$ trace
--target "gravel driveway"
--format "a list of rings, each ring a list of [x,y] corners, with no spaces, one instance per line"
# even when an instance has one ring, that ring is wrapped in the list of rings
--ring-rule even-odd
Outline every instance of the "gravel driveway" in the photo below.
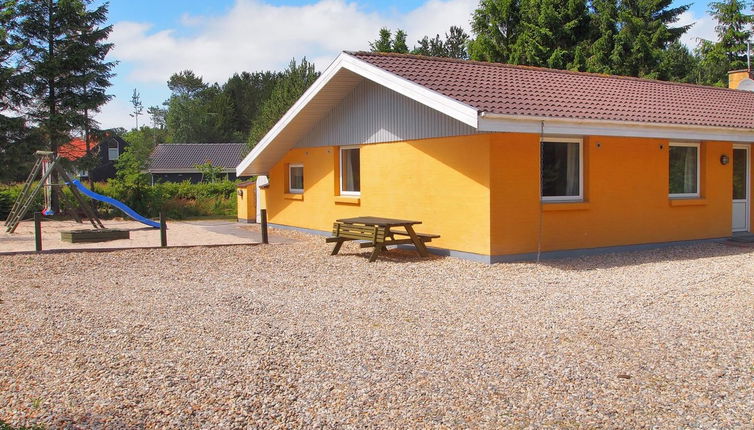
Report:
[[[39,423],[55,428],[195,428],[315,428],[503,428],[754,428],[754,251],[713,244],[531,264],[483,265],[451,258],[420,259],[403,250],[370,265],[354,244],[345,245],[343,255],[332,257],[322,239],[302,236],[294,243],[263,246],[7,256],[0,259],[0,419],[15,425]]]

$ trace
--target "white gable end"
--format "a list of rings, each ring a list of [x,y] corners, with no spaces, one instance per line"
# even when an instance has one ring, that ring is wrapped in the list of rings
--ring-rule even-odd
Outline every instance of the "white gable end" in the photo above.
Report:
[[[297,142],[296,147],[336,146],[388,142],[473,134],[477,132],[475,128],[374,82],[365,79],[353,89],[349,95]]]

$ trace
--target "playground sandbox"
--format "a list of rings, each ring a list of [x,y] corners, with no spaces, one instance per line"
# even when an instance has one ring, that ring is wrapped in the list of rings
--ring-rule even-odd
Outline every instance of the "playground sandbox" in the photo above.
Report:
[[[131,220],[114,219],[102,221],[106,229],[128,231],[131,238],[91,243],[71,243],[61,240],[61,233],[65,231],[91,229],[91,224],[85,221],[82,225],[72,221],[57,221],[47,220],[42,222],[42,241],[44,250],[74,250],[98,248],[139,248],[160,246],[160,231]],[[258,226],[238,223],[232,220],[168,221],[168,246],[196,246],[258,243],[262,241]],[[30,219],[20,223],[14,234],[0,233],[0,253],[34,251],[34,223]],[[272,234],[270,238],[271,243],[279,243],[292,240]]]

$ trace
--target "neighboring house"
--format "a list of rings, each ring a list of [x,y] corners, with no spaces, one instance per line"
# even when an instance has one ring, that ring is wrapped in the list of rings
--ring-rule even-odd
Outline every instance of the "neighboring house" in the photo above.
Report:
[[[258,199],[273,224],[326,232],[337,218],[365,215],[421,220],[418,231],[440,234],[435,251],[490,262],[532,258],[540,251],[560,256],[558,251],[627,246],[724,237],[751,230],[751,144],[754,140],[754,92],[604,75],[397,54],[342,53],[236,168],[239,175],[266,175],[269,183]],[[747,71],[731,73],[732,84],[748,76]]]
[[[90,143],[92,152],[98,159],[97,166],[87,171],[79,170],[74,174],[83,179],[91,179],[95,182],[107,181],[107,179],[114,178],[116,173],[115,162],[125,150],[128,143],[124,140],[117,136],[110,136],[99,142]],[[70,161],[74,161],[78,160],[86,155],[86,142],[82,139],[76,138],[58,148],[58,155]]]
[[[236,180],[235,168],[242,159],[247,145],[243,143],[173,143],[171,144],[161,144],[157,145],[150,156],[150,163],[148,171],[151,175],[153,183],[168,182],[180,182],[188,180],[193,183],[197,183],[203,180],[201,171],[196,166],[210,162],[213,166],[222,168],[221,177]]]

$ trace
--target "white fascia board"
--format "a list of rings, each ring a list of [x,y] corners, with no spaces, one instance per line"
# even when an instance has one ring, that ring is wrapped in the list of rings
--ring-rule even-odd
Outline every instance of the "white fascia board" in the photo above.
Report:
[[[478,132],[512,132],[554,135],[609,136],[649,138],[692,140],[743,142],[754,142],[754,129],[745,129],[717,127],[691,126],[653,123],[587,120],[578,120],[563,118],[533,117],[492,114],[480,114]]]
[[[352,56],[346,54],[343,60],[343,67],[372,81],[449,116],[474,128],[478,128],[478,110],[466,104],[427,88]]]
[[[375,82],[414,100],[475,128],[478,126],[478,113],[477,109],[372,65],[346,53],[341,53],[302,96],[270,130],[236,168],[236,176],[245,176],[268,173],[263,171],[248,171],[253,161],[259,157],[285,128],[327,84],[341,69],[346,69]],[[292,147],[295,143],[289,143]]]

